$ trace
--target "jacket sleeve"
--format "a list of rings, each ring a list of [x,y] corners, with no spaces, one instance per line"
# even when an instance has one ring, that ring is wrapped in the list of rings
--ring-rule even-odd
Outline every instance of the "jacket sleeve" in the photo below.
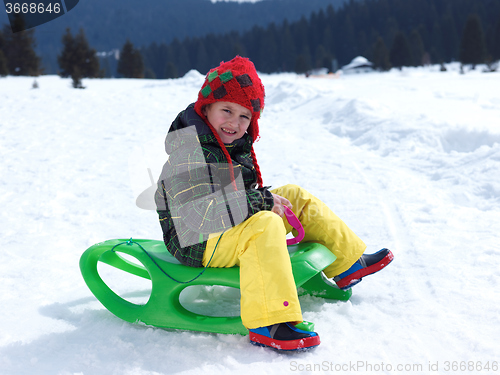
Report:
[[[259,211],[270,210],[274,207],[274,199],[271,192],[269,191],[267,187],[256,189],[247,189],[246,191],[248,206],[249,213],[248,218]]]
[[[234,170],[237,189],[236,191],[229,176],[229,165],[225,163],[219,163],[210,159],[210,155],[206,156],[201,147],[181,147],[175,152],[171,154],[164,168],[160,181],[162,185],[166,203],[171,213],[177,233],[182,237],[185,230],[200,234],[218,233],[239,224],[258,211],[273,209],[273,196],[266,188],[246,190],[241,174],[235,165]],[[192,238],[188,243],[200,239],[192,234]]]

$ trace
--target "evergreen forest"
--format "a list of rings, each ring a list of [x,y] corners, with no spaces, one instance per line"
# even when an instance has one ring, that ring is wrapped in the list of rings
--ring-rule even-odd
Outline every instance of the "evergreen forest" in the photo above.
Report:
[[[181,41],[175,40],[169,44],[153,43],[140,49],[145,61],[146,77],[167,78],[181,76],[191,69],[195,69],[204,74],[213,66],[230,59],[237,54],[249,57],[261,72],[295,72],[302,73],[312,69],[324,67],[332,70],[348,63],[357,56],[361,55],[374,62],[377,68],[384,70],[394,66],[416,66],[426,64],[460,61],[460,50],[466,23],[470,16],[474,16],[480,52],[479,61],[484,62],[500,60],[500,0],[371,0],[359,1],[351,0],[342,7],[336,10],[330,6],[292,23],[285,21],[280,24],[272,23],[266,27],[256,26],[245,33],[231,32],[220,35],[212,34],[197,38],[187,38]]]
[[[113,53],[99,53],[88,44],[84,29],[76,30],[74,41],[69,28],[60,38],[60,50],[57,56],[59,75],[73,77],[75,88],[82,77],[96,77],[173,78],[181,76],[190,70],[195,69],[204,74],[212,67],[237,55],[249,57],[260,72],[291,72],[304,73],[317,68],[326,68],[331,72],[349,63],[355,56],[363,56],[372,61],[377,69],[386,70],[392,67],[413,66],[459,61],[474,68],[477,64],[486,63],[493,69],[500,58],[500,0],[349,0],[337,9],[330,5],[292,22],[287,20],[262,26],[257,25],[247,31],[235,31],[194,37],[174,38],[171,42],[153,43],[134,46],[130,40]],[[33,30],[12,34],[6,25],[0,33],[0,75],[35,75],[44,73],[39,57],[32,50],[36,43]],[[86,56],[87,66],[77,66],[79,61],[68,63],[68,56]],[[75,52],[75,46],[81,46],[85,51]]]

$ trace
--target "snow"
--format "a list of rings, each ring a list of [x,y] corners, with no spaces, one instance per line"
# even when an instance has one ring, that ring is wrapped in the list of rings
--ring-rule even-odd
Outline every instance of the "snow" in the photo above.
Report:
[[[361,56],[357,56],[357,57],[353,59],[350,63],[342,67],[342,70],[346,70],[360,68],[364,68],[371,67],[373,64],[370,62],[365,57]]]
[[[350,302],[328,301],[313,297],[300,297],[305,320],[314,322],[323,343],[313,351],[285,355],[248,344],[249,337],[167,330],[124,322],[105,310],[85,285],[78,267],[79,256],[92,244],[111,238],[162,238],[155,212],[137,208],[135,198],[151,185],[148,168],[156,179],[165,160],[163,141],[169,125],[179,111],[195,99],[204,77],[195,71],[177,80],[84,80],[85,90],[72,89],[69,80],[53,76],[37,77],[39,89],[32,89],[33,77],[0,77],[0,227],[2,243],[0,258],[0,374],[202,374],[363,373],[430,373],[464,361],[485,364],[499,361],[500,245],[500,73],[482,73],[480,68],[461,76],[455,63],[442,73],[438,66],[345,76],[338,79],[306,78],[294,74],[262,75],[268,97],[260,126],[262,139],[255,145],[265,183],[276,187],[291,182],[302,186],[325,201],[367,244],[369,253],[388,246],[396,256],[390,267],[356,285]],[[129,297],[147,298],[151,283],[102,267],[103,277]],[[214,297],[223,301],[220,312],[237,308],[237,292],[207,289],[185,296],[187,303],[202,305]]]

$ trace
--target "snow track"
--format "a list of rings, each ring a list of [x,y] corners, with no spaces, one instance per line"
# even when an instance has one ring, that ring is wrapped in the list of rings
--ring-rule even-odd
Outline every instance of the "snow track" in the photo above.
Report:
[[[397,208],[394,204],[391,196],[387,193],[390,182],[385,181],[385,182],[379,180],[373,177],[369,178],[366,172],[362,170],[356,162],[352,162],[353,166],[363,178],[366,184],[377,196],[378,204],[382,207],[382,211],[386,222],[386,226],[390,233],[394,244],[395,249],[406,249],[407,251],[414,248],[412,241],[400,215]]]

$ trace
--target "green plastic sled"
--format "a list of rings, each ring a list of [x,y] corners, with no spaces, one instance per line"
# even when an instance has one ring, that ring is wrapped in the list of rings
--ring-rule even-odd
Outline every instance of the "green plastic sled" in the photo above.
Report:
[[[216,317],[197,314],[187,310],[180,304],[179,297],[184,288],[194,285],[216,285],[239,288],[239,267],[225,268],[195,268],[182,265],[169,253],[162,241],[143,239],[114,239],[93,245],[84,252],[80,260],[80,268],[86,284],[98,300],[111,312],[123,320],[130,322],[142,322],[156,327],[219,333],[247,335],[248,331],[242,324],[240,317]],[[337,258],[325,247],[316,243],[301,243],[288,246],[295,281],[300,296],[308,294],[325,298],[347,301],[351,295],[351,290],[343,291],[324,277],[321,271]],[[124,271],[152,281],[151,296],[145,305],[132,303],[120,297],[103,282],[97,270],[97,265],[100,261]],[[125,259],[120,253],[127,254],[137,259],[140,265]],[[178,281],[191,281],[187,283],[178,283]]]

